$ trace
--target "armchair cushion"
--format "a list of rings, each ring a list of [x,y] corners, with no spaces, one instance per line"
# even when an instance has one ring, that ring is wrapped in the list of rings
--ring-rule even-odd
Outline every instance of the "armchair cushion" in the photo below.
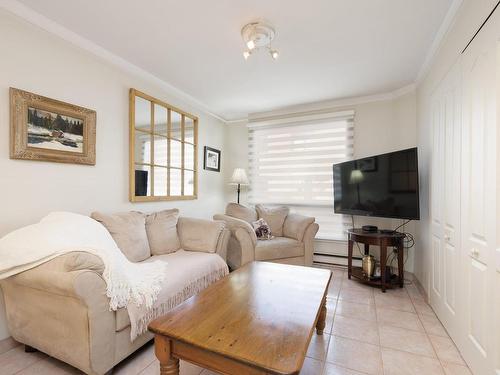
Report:
[[[91,217],[99,222],[107,228],[119,248],[130,261],[135,262],[142,261],[150,257],[150,250],[145,225],[145,215],[139,212],[131,212],[119,213],[110,215],[97,212],[92,212]]]
[[[169,210],[165,210],[153,213],[146,216],[146,231],[152,255],[159,255],[171,253],[180,249],[180,242],[177,231],[177,226],[179,214],[179,209],[171,209]]]
[[[253,222],[257,220],[257,213],[254,209],[248,208],[242,205],[235,203],[229,203],[226,207],[226,215],[239,219],[243,220],[251,224]]]
[[[286,237],[295,239],[302,242],[307,227],[315,221],[315,217],[309,217],[297,214],[288,214],[284,222],[283,229],[283,235]]]
[[[276,237],[271,240],[259,240],[255,249],[255,260],[272,260],[286,258],[297,257],[304,256],[304,243],[298,241],[294,239],[283,237]]]
[[[225,227],[225,223],[221,221],[212,221],[200,219],[182,217],[179,218],[177,226],[182,249],[189,251],[194,251],[214,253],[217,251],[217,247],[220,235],[221,235]]]
[[[283,236],[283,225],[286,218],[289,212],[289,207],[280,207],[272,208],[266,207],[262,205],[256,205],[256,208],[259,218],[263,218],[268,224],[271,230],[271,234],[275,236],[279,237]]]

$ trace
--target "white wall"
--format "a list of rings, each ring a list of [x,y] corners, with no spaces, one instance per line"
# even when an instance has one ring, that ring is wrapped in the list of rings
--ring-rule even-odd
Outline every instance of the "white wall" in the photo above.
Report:
[[[340,104],[336,101],[315,103],[290,107],[270,112],[251,114],[248,118],[253,119],[271,116],[278,116],[293,113],[311,111],[332,108],[336,110],[355,109],[355,126],[354,155],[358,158],[416,146],[416,95],[414,90],[400,96],[387,95],[383,100],[374,100],[374,98],[367,98],[365,103],[350,105]],[[248,168],[248,132],[245,121],[228,125],[227,140],[227,150],[232,148],[231,159],[228,163],[228,180],[233,167],[239,167]],[[347,247],[346,242],[316,241],[316,252],[343,254],[347,254]],[[367,224],[377,225],[381,228],[393,228],[401,223],[402,220],[356,217],[356,226]],[[413,265],[414,250],[411,250],[405,268],[412,273]],[[229,190],[228,200],[235,201],[236,197],[234,188]],[[411,223],[404,229],[415,234],[415,223]],[[245,189],[242,194],[242,204],[247,203],[247,195]]]
[[[419,151],[419,161],[421,205],[421,218],[417,230],[419,241],[415,261],[415,274],[423,286],[428,290],[430,281],[430,254],[431,248],[430,244],[429,221],[429,191],[431,136],[430,102],[433,91],[458,59],[461,52],[497,2],[496,0],[465,0],[459,10],[451,27],[448,31],[424,77],[417,87],[417,136]]]
[[[241,121],[228,124],[226,127],[226,144],[225,146],[226,160],[225,164],[226,198],[228,202],[237,202],[237,186],[227,184],[230,180],[232,173],[235,168],[244,168],[248,173],[248,134],[247,121]],[[247,203],[247,187],[241,185],[240,203],[245,204]]]
[[[60,39],[5,12],[0,10],[0,125],[0,195],[2,199],[0,218],[0,236],[14,229],[37,221],[50,211],[65,210],[86,214],[94,210],[109,212],[129,210],[153,211],[171,207],[178,207],[183,215],[210,218],[216,212],[221,212],[225,205],[225,164],[223,159],[221,173],[202,170],[203,145],[208,145],[222,150],[224,157],[225,124],[175,97],[160,86],[131,75]],[[199,116],[199,200],[187,201],[134,204],[128,202],[128,91],[131,86]],[[9,87],[14,87],[96,110],[97,114],[97,161],[95,166],[74,165],[9,159]],[[2,297],[0,292],[0,340],[8,336],[5,321]]]

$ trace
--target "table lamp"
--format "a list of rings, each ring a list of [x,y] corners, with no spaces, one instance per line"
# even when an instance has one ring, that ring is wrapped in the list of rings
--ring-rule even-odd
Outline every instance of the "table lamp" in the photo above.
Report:
[[[235,168],[232,175],[230,183],[230,185],[237,185],[237,202],[239,205],[240,199],[240,186],[243,185],[249,185],[249,182],[244,168]]]

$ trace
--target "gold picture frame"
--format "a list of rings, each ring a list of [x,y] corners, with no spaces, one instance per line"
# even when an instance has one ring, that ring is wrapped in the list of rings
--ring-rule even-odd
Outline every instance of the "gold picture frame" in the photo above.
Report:
[[[80,164],[95,165],[96,155],[95,145],[96,139],[96,112],[92,110],[14,88],[10,88],[10,158],[30,160]]]

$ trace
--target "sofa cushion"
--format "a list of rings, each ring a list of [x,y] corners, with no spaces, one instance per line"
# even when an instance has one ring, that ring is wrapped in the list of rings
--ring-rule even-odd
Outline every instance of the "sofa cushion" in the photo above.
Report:
[[[271,234],[279,237],[283,236],[283,225],[286,218],[289,212],[289,208],[284,206],[272,208],[261,205],[256,205],[256,210],[259,218],[263,218],[269,226],[271,230]]]
[[[215,282],[214,277],[218,279],[228,272],[227,266],[225,262],[219,255],[205,252],[198,252],[186,251],[181,249],[173,253],[161,255],[153,256],[144,262],[163,261],[167,263],[167,267],[166,272],[170,282],[165,286],[168,290],[160,292],[164,296],[170,296],[176,300],[176,305],[184,302],[175,296],[182,296],[186,299],[197,293],[199,285],[198,281],[205,282]],[[120,309],[115,312],[116,327],[115,328],[117,332],[122,330],[130,326],[130,319],[127,309]],[[190,283],[190,280],[196,280],[195,284]]]
[[[256,210],[244,206],[236,203],[229,203],[226,207],[226,215],[240,219],[250,223],[250,224],[258,219]]]
[[[142,261],[150,257],[150,250],[145,225],[145,215],[139,212],[133,212],[119,213],[110,215],[97,212],[92,212],[91,217],[105,226],[108,230],[119,248],[130,261],[135,262]]]
[[[283,237],[275,237],[274,239],[268,240],[259,240],[255,249],[255,260],[271,260],[285,258],[304,256],[304,244],[294,239]]]
[[[215,253],[217,249],[217,245],[221,234],[225,227],[225,223],[221,221],[212,221],[201,219],[181,217],[178,221],[178,231],[182,249],[189,251],[195,251]]]
[[[177,225],[179,214],[179,209],[170,209],[152,213],[146,216],[146,231],[149,243],[150,250],[152,255],[158,255],[167,254],[176,251],[180,248],[180,242],[177,231]]]

